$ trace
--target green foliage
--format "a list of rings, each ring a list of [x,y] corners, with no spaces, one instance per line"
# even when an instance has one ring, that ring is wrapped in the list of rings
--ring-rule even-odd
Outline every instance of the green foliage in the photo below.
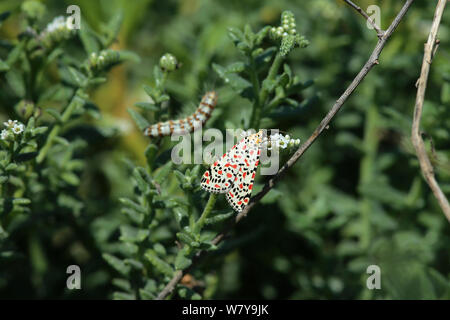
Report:
[[[135,5],[120,0],[115,2],[79,1],[82,14],[82,30],[70,30],[65,27],[62,6],[53,3],[32,1],[0,6],[0,11],[11,10],[0,15],[0,119],[4,129],[0,143],[0,298],[81,298],[154,299],[178,270],[190,270],[167,298],[180,299],[242,298],[287,299],[449,299],[449,226],[421,175],[409,138],[416,83],[426,35],[426,28],[433,16],[433,2],[415,3],[380,56],[380,65],[374,68],[319,139],[219,246],[213,240],[236,217],[222,195],[209,195],[198,186],[206,165],[175,164],[169,159],[174,142],[167,137],[142,141],[142,130],[150,124],[177,118],[188,112],[206,90],[215,89],[220,99],[206,126],[224,130],[228,128],[278,128],[305,141],[363,64],[376,40],[375,31],[367,29],[364,20],[351,9],[332,1],[198,1],[178,2],[142,1]],[[441,25],[441,44],[432,65],[423,117],[423,129],[435,171],[446,195],[450,194],[449,132],[450,70],[446,54],[449,27]],[[82,267],[82,290],[66,290],[66,268],[73,263]],[[381,290],[366,289],[367,267],[374,264],[381,267]],[[383,28],[399,10],[400,3],[389,1],[380,3]],[[261,189],[267,177],[256,177],[254,195]],[[112,108],[122,91],[127,95],[124,103]],[[119,68],[111,69],[127,61],[135,62]],[[371,4],[361,0],[361,8]],[[198,260],[199,252],[208,253]]]
[[[6,112],[14,119],[4,123],[0,145],[0,177],[1,182],[0,211],[0,228],[1,232],[0,251],[2,270],[0,288],[11,297],[22,295],[28,284],[19,289],[16,285],[20,276],[32,281],[36,296],[47,296],[47,292],[36,289],[45,284],[46,275],[56,266],[48,264],[50,254],[60,246],[67,246],[75,231],[89,228],[93,218],[83,217],[86,212],[86,199],[76,190],[83,187],[82,174],[87,165],[86,152],[89,141],[85,133],[98,134],[100,142],[110,138],[99,132],[95,125],[89,125],[90,119],[99,118],[99,109],[89,98],[90,89],[100,83],[99,79],[111,65],[132,59],[136,56],[99,47],[99,63],[93,64],[92,52],[72,49],[67,40],[79,37],[76,30],[67,29],[64,17],[57,18],[44,28],[40,27],[46,9],[40,2],[26,1],[21,8],[27,19],[26,32],[8,46],[1,68],[4,73],[0,80],[2,91],[2,105],[7,104]],[[68,266],[71,260],[83,261],[97,249],[93,246],[86,229],[72,246],[70,255],[62,259]],[[17,268],[17,264],[22,264],[28,250],[30,255],[24,268]],[[1,15],[2,20],[8,17],[6,13]]]

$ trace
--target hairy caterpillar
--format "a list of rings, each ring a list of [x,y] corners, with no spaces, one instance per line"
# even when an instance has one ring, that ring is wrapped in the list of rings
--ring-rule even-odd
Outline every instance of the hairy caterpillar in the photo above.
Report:
[[[147,136],[156,137],[160,137],[169,135],[174,134],[182,134],[191,132],[195,130],[206,122],[209,118],[217,102],[217,95],[215,91],[208,91],[202,98],[199,106],[193,114],[183,119],[175,120],[171,120],[164,122],[160,122],[152,125],[144,129],[144,134]]]

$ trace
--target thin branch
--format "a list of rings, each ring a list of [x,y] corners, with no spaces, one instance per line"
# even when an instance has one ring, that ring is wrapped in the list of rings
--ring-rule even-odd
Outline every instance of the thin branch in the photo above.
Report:
[[[349,0],[342,0],[349,5],[362,15],[372,26],[377,33],[378,38],[380,38],[381,39],[384,34],[384,31],[376,24],[375,20],[369,17],[367,13],[358,6],[351,1]]]
[[[243,219],[259,200],[265,196],[274,186],[277,182],[286,172],[289,168],[293,166],[304,153],[315,141],[328,126],[331,121],[352,93],[372,68],[373,66],[378,64],[378,58],[387,41],[405,15],[407,11],[415,0],[407,0],[398,14],[389,27],[379,40],[368,60],[349,86],[337,101],[309,138],[300,147],[277,173],[267,182],[262,190],[252,198],[249,204],[245,207],[243,211],[238,214],[233,222],[221,233],[213,239],[212,244],[217,245],[223,240],[236,223]],[[176,286],[182,278],[184,274],[188,273],[205,252],[203,251],[198,253],[190,267],[185,270],[180,270],[176,272],[171,280],[155,299],[163,299],[174,290]]]
[[[437,37],[438,30],[447,0],[439,0],[436,9],[432,25],[425,48],[420,77],[417,83],[418,88],[417,91],[412,128],[412,134],[411,138],[417,155],[424,178],[431,189],[448,221],[450,222],[450,205],[448,200],[440,188],[435,178],[434,170],[426,151],[424,142],[421,135],[420,126],[427,83],[430,68],[433,57],[436,52],[439,41]]]

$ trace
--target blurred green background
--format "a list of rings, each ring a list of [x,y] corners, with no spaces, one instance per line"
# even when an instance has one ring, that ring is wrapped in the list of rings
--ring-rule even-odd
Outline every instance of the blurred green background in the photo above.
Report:
[[[435,1],[416,1],[381,54],[380,62],[357,89],[325,132],[283,179],[236,228],[228,241],[191,274],[205,284],[204,298],[302,299],[450,299],[450,258],[449,225],[423,179],[410,140],[410,130],[415,97],[415,83],[419,75],[423,52],[434,12]],[[17,259],[0,258],[0,298],[22,298],[107,299],[113,297],[115,272],[102,258],[102,252],[116,252],[118,228],[123,222],[117,198],[133,194],[126,171],[121,161],[124,156],[143,166],[145,159],[143,152],[148,142],[131,120],[126,108],[146,99],[142,84],[153,84],[152,70],[163,53],[171,52],[183,66],[168,78],[166,87],[176,111],[184,105],[196,104],[205,90],[216,89],[219,95],[219,103],[208,127],[221,126],[228,121],[237,125],[239,116],[249,104],[228,88],[212,69],[212,63],[226,65],[238,60],[240,55],[227,35],[229,27],[243,28],[248,22],[255,31],[266,25],[278,25],[282,10],[291,10],[295,15],[298,31],[310,41],[308,48],[293,51],[288,60],[293,71],[303,83],[312,79],[313,85],[299,95],[297,100],[310,102],[276,118],[277,125],[292,137],[306,140],[368,58],[378,40],[375,33],[357,13],[341,1],[325,0],[294,1],[276,0],[203,1],[199,0],[73,1],[43,1],[47,7],[46,21],[64,14],[68,5],[79,4],[83,17],[94,30],[123,11],[124,20],[113,48],[130,50],[141,56],[140,64],[128,63],[112,69],[107,82],[92,93],[93,100],[101,110],[105,123],[120,124],[124,129],[118,137],[91,141],[80,185],[75,191],[84,204],[78,215],[62,211],[56,218],[36,217],[14,234],[15,250],[20,253]],[[450,52],[450,8],[446,8],[439,34],[441,42],[431,68],[423,118],[423,129],[432,139],[436,150],[431,157],[444,193],[450,196]],[[13,14],[0,29],[1,39],[14,39],[21,30],[20,0],[0,0],[0,12],[10,10]],[[404,2],[397,0],[356,1],[363,9],[373,4],[381,7],[381,27],[386,30]],[[82,290],[65,290],[66,267],[71,264],[79,264],[82,271]],[[366,268],[373,264],[381,266],[381,290],[368,290]],[[13,106],[19,101],[0,99],[0,121],[13,117]],[[167,237],[164,242],[173,247],[173,238]],[[268,177],[262,177],[257,183],[262,184]]]

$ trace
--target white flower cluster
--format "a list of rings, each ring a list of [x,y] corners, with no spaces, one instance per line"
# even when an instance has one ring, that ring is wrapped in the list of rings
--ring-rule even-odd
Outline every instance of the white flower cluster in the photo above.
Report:
[[[25,126],[21,123],[16,120],[7,120],[9,121],[3,123],[6,128],[2,130],[0,136],[1,140],[7,140],[15,135],[17,135],[21,134],[24,130]]]
[[[268,150],[276,149],[285,149],[289,147],[291,147],[298,146],[300,143],[300,139],[291,139],[289,135],[284,135],[277,133],[275,133],[269,137],[265,137],[263,143],[267,146]]]
[[[51,48],[60,42],[69,39],[76,34],[76,29],[71,29],[68,23],[68,19],[63,16],[59,16],[54,18],[39,35],[39,39],[40,39],[46,48]]]
[[[280,149],[285,149],[289,147],[294,147],[300,145],[300,139],[291,139],[289,135],[283,135],[278,133],[274,133],[276,134],[273,134],[268,137],[264,137],[263,139],[262,146],[267,148],[269,150],[275,149],[276,150],[282,148]],[[254,133],[254,131],[250,130],[246,131],[241,132],[241,137],[245,137],[250,135]]]
[[[52,22],[47,25],[45,29],[45,32],[49,32],[49,33],[66,28],[67,26],[66,18],[63,16],[57,16],[59,17],[55,17]]]

